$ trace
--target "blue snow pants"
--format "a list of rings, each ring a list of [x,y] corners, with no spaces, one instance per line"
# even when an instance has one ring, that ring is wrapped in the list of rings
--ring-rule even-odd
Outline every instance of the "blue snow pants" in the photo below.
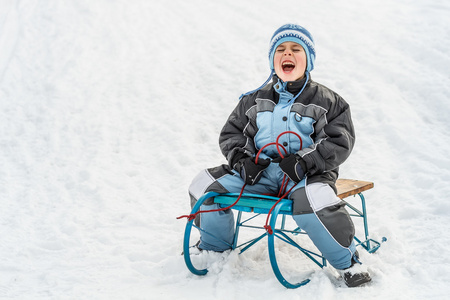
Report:
[[[305,184],[308,178],[306,178],[295,186],[288,196],[293,202],[293,218],[299,227],[306,231],[309,237],[318,249],[333,267],[337,269],[344,269],[350,267],[352,258],[355,253],[354,232],[354,225],[342,202],[328,184],[322,183]],[[240,193],[244,182],[238,173],[227,165],[201,171],[194,179],[190,186],[191,208],[203,194],[212,191],[220,193]],[[200,223],[201,228],[222,239],[232,244],[234,236],[234,218],[232,210],[200,214],[200,219],[195,221]],[[247,185],[243,193],[262,194],[277,194],[281,186],[284,174],[276,163],[271,163],[257,184],[253,185]],[[227,250],[231,247],[206,234],[201,233],[199,248],[204,250],[221,251]],[[213,204],[211,199],[203,204],[200,210],[208,210],[218,208],[218,204]],[[288,190],[295,184],[289,181]]]

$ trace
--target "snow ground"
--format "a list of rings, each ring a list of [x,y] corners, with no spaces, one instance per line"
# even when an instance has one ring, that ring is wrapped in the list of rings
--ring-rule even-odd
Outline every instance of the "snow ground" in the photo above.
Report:
[[[395,1],[311,1],[306,3],[287,1],[144,1],[68,0],[64,1],[0,0],[0,196],[2,207],[0,214],[0,299],[336,299],[446,299],[449,292],[450,201],[449,117],[450,113],[450,30],[448,1],[405,0]],[[370,231],[375,239],[387,236],[388,241],[373,255],[360,251],[365,264],[373,275],[373,282],[364,288],[348,289],[335,278],[333,270],[309,267],[312,281],[300,289],[288,290],[281,286],[272,273],[264,244],[244,254],[211,254],[205,258],[211,266],[208,276],[198,277],[189,273],[180,254],[185,221],[174,219],[189,211],[187,187],[198,171],[224,162],[217,143],[219,131],[241,94],[260,85],[269,74],[267,56],[269,38],[275,29],[287,22],[299,23],[309,29],[316,40],[317,58],[312,78],[336,91],[350,103],[357,132],[357,144],[351,157],[341,168],[341,177],[375,181],[376,188],[367,193]],[[305,262],[293,255],[292,264],[302,270]]]

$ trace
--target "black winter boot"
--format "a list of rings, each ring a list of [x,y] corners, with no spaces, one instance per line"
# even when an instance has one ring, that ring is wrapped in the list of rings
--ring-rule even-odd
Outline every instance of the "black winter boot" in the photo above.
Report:
[[[348,287],[357,287],[362,285],[371,281],[371,278],[368,272],[362,270],[357,267],[359,266],[353,267],[356,265],[361,265],[361,262],[359,260],[359,256],[357,250],[352,258],[352,262],[350,267],[344,270],[343,278],[345,282]]]
[[[371,277],[370,277],[369,273],[365,272],[357,273],[352,274],[351,272],[345,272],[343,276],[345,282],[348,287],[357,287],[362,285],[371,281]]]

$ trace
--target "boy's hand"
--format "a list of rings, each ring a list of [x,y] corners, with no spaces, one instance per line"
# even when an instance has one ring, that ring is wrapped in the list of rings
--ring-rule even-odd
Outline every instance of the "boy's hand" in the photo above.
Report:
[[[304,160],[299,156],[294,154],[290,154],[282,158],[277,158],[271,161],[278,164],[279,162],[279,166],[284,173],[292,180],[296,183],[300,182],[303,178],[305,176],[306,168],[306,164]]]
[[[239,161],[236,167],[236,169],[239,173],[241,177],[245,182],[246,184],[253,185],[257,183],[260,179],[264,170],[268,167],[270,163],[270,159],[258,159],[257,165],[255,162],[255,158],[251,157],[247,157],[240,160]]]

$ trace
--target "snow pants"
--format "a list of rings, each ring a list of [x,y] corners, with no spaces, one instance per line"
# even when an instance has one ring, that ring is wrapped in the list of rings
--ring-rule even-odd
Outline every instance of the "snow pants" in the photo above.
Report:
[[[307,177],[294,187],[288,196],[293,202],[293,218],[299,227],[306,231],[309,237],[318,249],[333,267],[337,269],[344,269],[350,267],[352,258],[355,253],[354,232],[354,225],[342,202],[328,184],[320,183],[305,184]],[[189,191],[191,199],[191,208],[195,205],[196,201],[204,194],[211,191],[221,193],[240,193],[244,182],[238,173],[227,165],[222,166],[201,171],[194,179],[190,186]],[[234,235],[234,213],[230,210],[200,214],[200,218],[196,220],[198,226],[232,245]],[[262,194],[277,194],[281,186],[284,174],[276,163],[271,163],[257,184],[253,185],[247,185],[243,193]],[[204,250],[221,251],[229,250],[229,246],[210,236],[201,232],[199,247]],[[217,209],[218,205],[213,203],[212,199],[208,199],[202,206],[201,210]],[[295,184],[289,181],[288,190]]]

